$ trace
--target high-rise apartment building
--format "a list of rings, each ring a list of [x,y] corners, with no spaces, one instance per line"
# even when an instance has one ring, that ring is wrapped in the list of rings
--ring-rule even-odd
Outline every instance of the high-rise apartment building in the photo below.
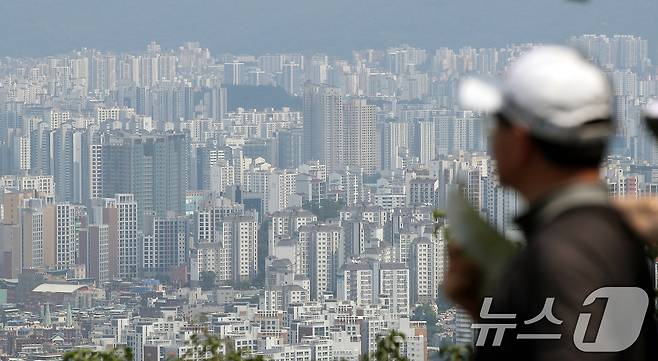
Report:
[[[409,190],[408,194],[409,198],[408,203],[410,205],[437,205],[439,196],[439,180],[432,178],[414,178],[409,183]]]
[[[288,62],[283,65],[282,73],[283,79],[283,87],[289,95],[297,95],[298,91],[299,76],[300,70],[300,65],[294,62]]]
[[[229,63],[224,63],[224,80],[223,84],[232,85],[241,85],[242,81],[244,69],[244,63],[240,62],[233,62]]]
[[[302,164],[304,158],[303,149],[303,128],[295,127],[296,128],[282,129],[277,132],[275,137],[276,143],[276,158],[273,164],[278,167],[283,168],[295,168]]]
[[[73,138],[74,131],[72,123],[66,123],[61,125],[56,129],[52,133],[50,142],[51,146],[50,156],[51,168],[53,172],[55,184],[56,200],[64,202],[69,201],[73,201],[74,186],[73,173],[73,152],[74,154]]]
[[[43,262],[45,266],[52,267],[58,269],[66,269],[76,264],[79,246],[78,241],[78,211],[75,206],[69,203],[57,203],[46,206],[43,215],[43,229],[44,233],[43,250]]]
[[[406,162],[409,156],[408,133],[408,126],[406,122],[390,119],[381,124],[380,137],[380,149],[379,153],[380,169],[387,170],[396,170],[404,168]]]
[[[102,170],[102,192],[104,197],[110,198],[117,194],[129,193],[133,195],[139,207],[138,214],[138,221],[141,227],[144,215],[152,215],[156,217],[165,217],[168,211],[183,214],[185,210],[185,192],[189,189],[190,169],[190,151],[189,140],[186,134],[180,133],[130,134],[125,132],[105,133],[102,141],[103,151],[101,166]]]
[[[367,104],[366,99],[356,98],[352,98],[345,102],[343,107],[344,125],[344,165],[354,170],[362,170],[366,174],[372,174],[375,170],[376,166],[375,161],[375,107]]]
[[[137,278],[139,274],[139,269],[141,245],[141,233],[138,227],[138,204],[133,194],[115,194],[115,201],[117,222],[116,231],[117,232],[118,260],[117,265],[119,277],[128,279]]]
[[[433,121],[417,120],[412,123],[409,143],[413,156],[416,157],[420,164],[428,165],[430,161],[435,159],[436,153],[435,125]]]
[[[109,246],[110,228],[107,224],[88,225],[88,226],[80,229],[80,248],[79,263],[86,265],[87,277],[95,279],[99,283],[105,282],[110,280],[109,253]]]
[[[257,259],[258,229],[258,223],[252,214],[247,216],[232,216],[226,217],[219,222],[218,232],[222,233],[223,246],[228,249],[230,253],[226,255],[225,264],[225,268],[230,274],[230,280],[235,283],[252,281],[256,276],[258,270]]]
[[[440,261],[442,253],[440,247],[440,240],[423,237],[419,237],[410,244],[409,249],[410,254],[408,260],[410,275],[410,299],[412,304],[425,303],[430,303],[435,302],[443,277]]]
[[[339,89],[325,85],[318,85],[307,83],[304,89],[304,152],[305,160],[317,160],[326,165],[329,171],[338,169],[343,165],[344,157],[343,150],[344,132],[343,107],[343,99]]]
[[[373,269],[368,264],[362,263],[351,263],[343,266],[339,272],[337,283],[337,298],[341,300],[350,300],[355,302],[359,305],[369,305],[373,303],[377,295],[373,294],[376,292],[374,281]]]
[[[308,259],[308,276],[310,280],[311,291],[310,294],[311,299],[316,300],[323,299],[324,295],[331,294],[335,295],[336,277],[338,270],[338,248],[342,243],[342,229],[336,226],[326,225],[309,226]]]
[[[378,287],[378,291],[380,302],[386,304],[392,312],[401,315],[407,315],[411,312],[410,303],[410,283],[409,270],[403,263],[379,263],[375,268],[375,275],[376,279],[375,283]]]
[[[178,217],[160,218],[153,219],[152,228],[150,234],[144,236],[142,251],[142,258],[141,263],[144,275],[156,276],[169,274],[173,267],[185,266],[189,257],[189,252],[190,224],[187,218],[183,216]]]
[[[26,202],[26,207],[21,210],[21,218],[20,222],[22,230],[22,242],[23,256],[22,269],[35,268],[42,267],[44,263],[44,202],[40,199],[32,199]]]

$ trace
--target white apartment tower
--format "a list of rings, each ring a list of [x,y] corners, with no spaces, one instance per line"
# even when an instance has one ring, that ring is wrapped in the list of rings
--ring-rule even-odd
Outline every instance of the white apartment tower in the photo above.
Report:
[[[403,263],[380,263],[375,266],[376,283],[378,287],[378,292],[380,301],[387,305],[391,311],[399,315],[407,315],[410,313],[409,270]]]
[[[46,207],[44,211],[44,255],[44,265],[54,267],[58,269],[65,269],[71,266],[75,265],[78,249],[77,227],[76,210],[74,205],[67,203],[58,203]]]
[[[257,263],[258,223],[254,216],[249,215],[247,216],[228,216],[221,219],[216,223],[215,239],[218,244],[217,265],[215,268],[218,280],[222,281],[243,282],[248,282],[253,280],[257,272]]]
[[[117,212],[118,257],[118,263],[119,277],[129,279],[138,277],[138,267],[141,258],[140,251],[141,247],[140,243],[137,220],[138,216],[137,212],[138,208],[133,194],[119,194],[115,195]]]
[[[343,150],[344,132],[343,115],[343,98],[339,89],[325,85],[317,85],[308,83],[304,89],[304,122],[303,126],[304,140],[304,152],[305,160],[317,160],[326,165],[329,171],[339,169],[344,159]]]
[[[437,297],[439,288],[443,278],[441,265],[439,261],[441,256],[440,244],[441,240],[432,239],[425,237],[419,237],[409,246],[410,289],[410,296],[412,304],[425,303],[433,302]]]
[[[335,294],[336,277],[338,269],[338,247],[342,242],[342,229],[336,226],[322,225],[310,226],[310,236],[308,251],[309,276],[311,287],[311,299],[317,300],[327,293]]]
[[[344,156],[345,158],[344,165],[356,170],[361,170],[366,174],[372,174],[376,169],[375,158],[375,107],[367,104],[366,99],[357,98],[353,98],[345,102],[343,109],[344,117]]]

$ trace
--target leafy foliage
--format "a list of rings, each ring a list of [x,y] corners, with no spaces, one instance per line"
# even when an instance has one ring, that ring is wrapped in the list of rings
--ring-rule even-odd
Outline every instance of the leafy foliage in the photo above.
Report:
[[[438,321],[438,316],[432,306],[428,304],[422,304],[414,309],[410,320],[417,321],[425,321],[428,333],[428,339],[431,340],[433,335],[441,331],[441,328],[437,325]]]
[[[404,334],[395,330],[391,330],[388,335],[378,337],[378,339],[376,351],[371,355],[365,354],[361,356],[360,361],[409,361],[406,357],[402,356],[400,352],[402,344],[405,338]]]
[[[211,271],[200,272],[200,285],[203,290],[210,290],[215,288],[216,286],[216,273]]]
[[[339,214],[339,213],[346,204],[342,201],[334,201],[326,199],[318,203],[306,203],[303,208],[311,212],[318,217],[318,220],[322,222],[332,218],[336,218]]]
[[[444,312],[454,307],[454,305],[450,299],[444,294],[442,288],[438,290],[437,295],[436,302],[438,310],[439,313]]]
[[[471,360],[473,352],[471,345],[449,344],[445,344],[440,347],[439,354],[441,361],[464,361]]]
[[[63,361],[131,361],[134,359],[132,349],[128,347],[122,348],[115,348],[109,351],[93,351],[89,349],[82,349],[66,352],[63,357]]]
[[[445,225],[446,219],[446,215],[447,215],[445,211],[437,208],[432,211],[432,218],[435,222],[434,227],[434,234],[436,235],[441,228]]]
[[[199,358],[209,361],[266,361],[263,356],[248,355],[244,350],[235,350],[230,343],[205,331],[200,335],[192,335],[188,343],[189,347],[181,357],[172,358],[168,361],[185,361],[194,359],[198,355],[202,355]],[[408,361],[407,357],[401,356],[401,347],[405,339],[405,334],[392,330],[387,334],[378,338],[376,351],[370,355],[362,355],[360,361]],[[129,348],[118,348],[108,351],[95,351],[84,349],[69,351],[64,356],[63,361],[133,361],[133,351]],[[452,358],[451,360],[466,360],[462,358]]]
[[[230,343],[205,331],[202,335],[192,335],[188,344],[190,346],[182,356],[170,358],[169,361],[184,361],[196,359],[195,355],[203,355],[199,358],[209,361],[265,361],[262,356],[254,356],[246,354],[243,350],[235,350]],[[109,351],[94,351],[87,349],[80,349],[67,352],[63,357],[63,361],[134,361],[134,356],[132,350],[128,347],[116,348]]]

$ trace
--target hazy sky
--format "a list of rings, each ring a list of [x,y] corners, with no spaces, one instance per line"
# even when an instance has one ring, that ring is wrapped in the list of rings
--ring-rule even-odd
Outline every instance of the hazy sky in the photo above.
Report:
[[[146,43],[154,39],[167,48],[177,46],[186,41],[199,41],[214,52],[257,53],[284,51],[318,50],[334,54],[345,54],[354,49],[371,47],[378,48],[404,43],[431,49],[443,46],[502,46],[512,42],[537,40],[542,41],[563,42],[569,35],[590,32],[638,34],[648,38],[655,56],[658,42],[658,0],[592,0],[583,3],[563,0],[244,0],[0,0],[0,56],[43,55],[65,52],[82,47],[93,47],[105,50],[131,50],[144,49]]]

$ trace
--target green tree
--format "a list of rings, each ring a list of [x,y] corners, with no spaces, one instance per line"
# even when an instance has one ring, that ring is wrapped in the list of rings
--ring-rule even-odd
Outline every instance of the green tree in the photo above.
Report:
[[[326,221],[327,219],[336,218],[339,214],[339,213],[346,204],[342,201],[334,201],[326,199],[317,204],[317,202],[309,203],[304,204],[303,208],[311,212],[318,217],[318,221]]]
[[[428,304],[422,304],[414,309],[411,316],[411,320],[416,321],[425,321],[428,333],[428,340],[430,343],[434,339],[434,335],[442,331],[441,327],[437,325],[439,320],[437,314],[432,306]]]
[[[239,290],[246,290],[253,289],[251,288],[255,285],[250,282],[251,281],[243,280],[244,281],[240,281],[234,282],[236,281],[230,282],[230,284],[234,289]]]
[[[437,296],[436,302],[438,310],[437,312],[439,313],[444,312],[454,307],[454,305],[445,295],[442,290],[443,289],[439,289]]]
[[[205,271],[200,273],[200,285],[203,290],[211,290],[215,288],[216,286],[216,273],[212,271]]]
[[[236,350],[231,343],[205,331],[200,335],[196,334],[192,335],[188,343],[191,347],[180,357],[171,358],[169,361],[186,361],[194,359],[196,355],[202,355],[202,359],[209,361],[266,361],[262,356],[256,356],[247,354],[244,350]],[[379,336],[376,351],[370,355],[362,355],[360,361],[408,361],[408,359],[400,354],[402,344],[405,338],[404,334],[395,330],[391,330],[387,335]],[[107,351],[94,351],[87,349],[80,349],[67,352],[64,356],[63,361],[133,361],[133,354],[131,348],[120,348]]]
[[[66,352],[63,357],[63,361],[131,361],[134,359],[132,349],[128,347],[117,348],[107,351],[93,351],[89,349],[80,349]]]
[[[400,354],[402,344],[405,339],[405,335],[402,333],[391,329],[390,332],[386,335],[379,336],[378,339],[376,351],[371,355],[365,354],[361,356],[360,361],[408,361],[408,359]]]
[[[440,360],[445,361],[466,361],[472,359],[472,349],[470,345],[466,345],[450,344],[447,343],[442,345],[439,349],[439,354]]]

